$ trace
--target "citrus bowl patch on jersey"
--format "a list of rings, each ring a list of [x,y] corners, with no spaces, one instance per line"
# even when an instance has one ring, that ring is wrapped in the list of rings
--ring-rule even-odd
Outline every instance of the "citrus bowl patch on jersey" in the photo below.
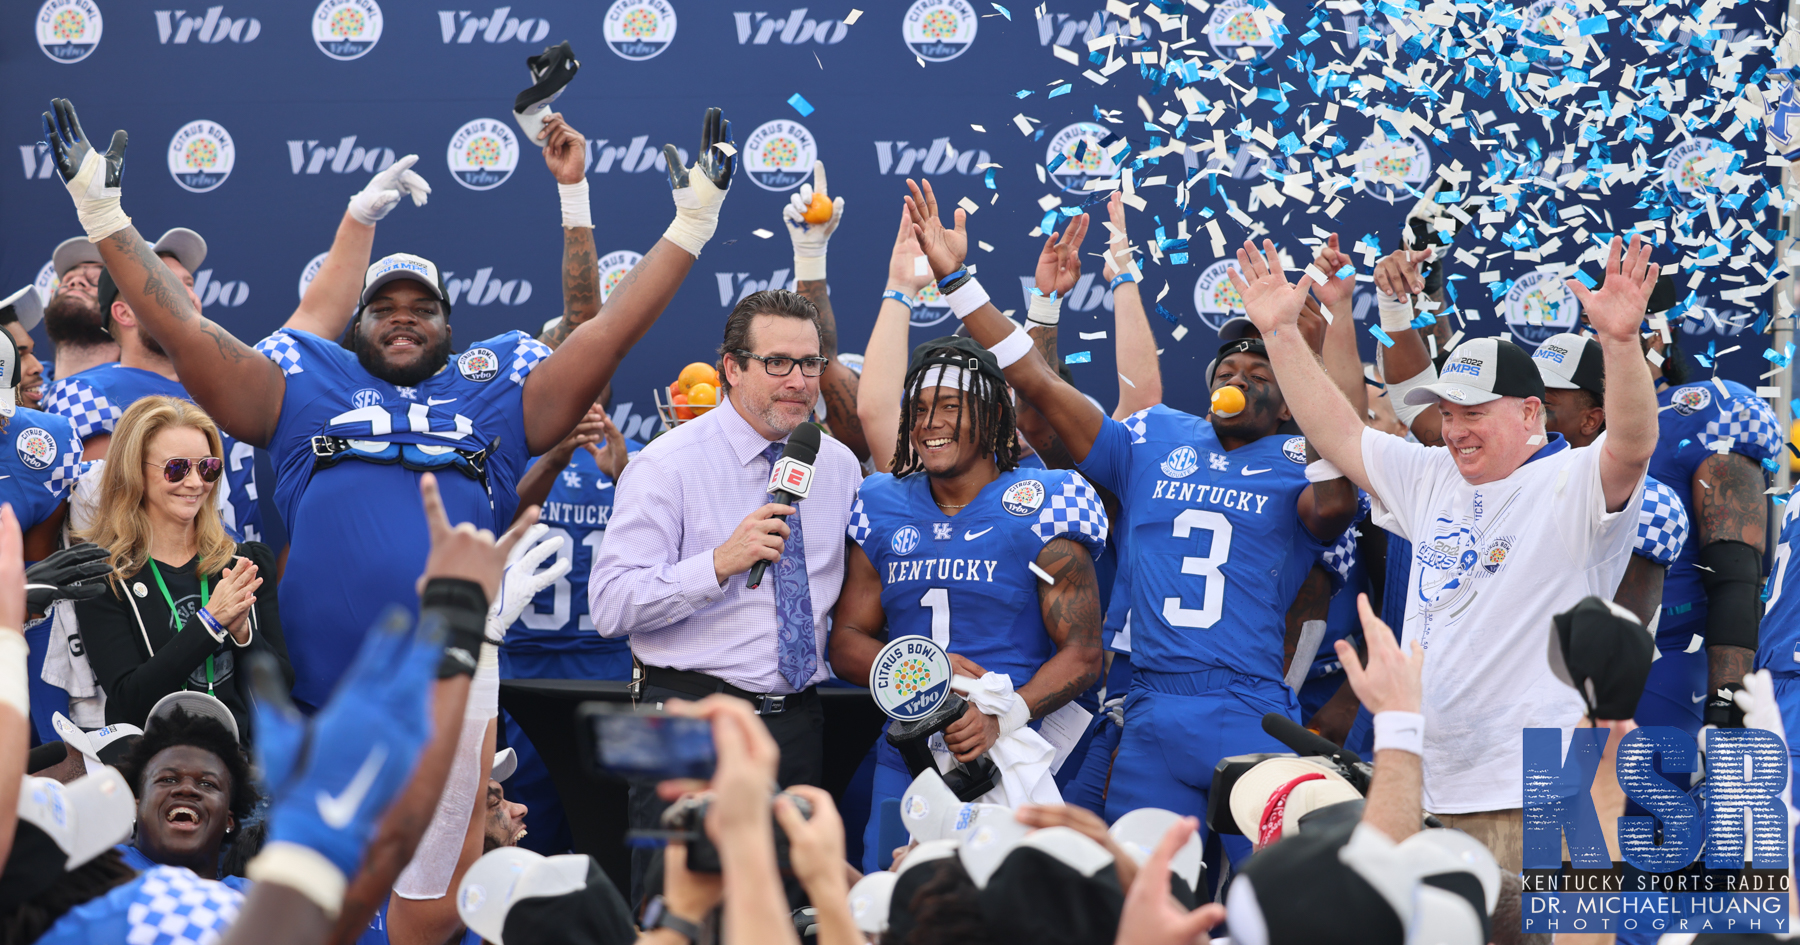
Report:
[[[47,431],[38,427],[33,427],[20,432],[15,441],[15,447],[20,460],[28,467],[34,470],[42,470],[48,468],[56,459],[58,448],[54,437]]]
[[[494,351],[485,347],[478,347],[469,350],[458,357],[457,366],[460,373],[469,380],[479,382],[491,381],[498,374],[499,360]]]
[[[1294,463],[1303,465],[1307,464],[1306,455],[1307,442],[1303,436],[1292,436],[1283,445],[1283,454]]]
[[[1694,386],[1680,389],[1671,397],[1671,406],[1679,414],[1683,416],[1689,416],[1700,410],[1705,409],[1711,402],[1711,391],[1705,386]]]
[[[1003,493],[1001,505],[1006,511],[1015,516],[1024,516],[1034,514],[1042,505],[1046,496],[1046,489],[1041,481],[1034,479],[1017,481]]]
[[[902,721],[911,721],[926,717],[949,696],[952,673],[946,652],[929,638],[909,635],[897,638],[882,648],[875,657],[870,676],[870,691],[879,708],[891,718]]]

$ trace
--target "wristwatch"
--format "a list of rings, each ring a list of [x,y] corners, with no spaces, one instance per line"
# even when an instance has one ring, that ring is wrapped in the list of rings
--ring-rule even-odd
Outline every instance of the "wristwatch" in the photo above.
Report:
[[[667,929],[675,932],[697,945],[703,940],[704,931],[700,925],[679,917],[668,911],[663,896],[657,895],[646,902],[642,927],[645,932],[661,929]]]

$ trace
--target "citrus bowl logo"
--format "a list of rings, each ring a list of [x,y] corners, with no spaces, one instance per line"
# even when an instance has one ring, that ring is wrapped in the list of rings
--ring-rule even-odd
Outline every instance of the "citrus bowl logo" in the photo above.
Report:
[[[1576,32],[1578,22],[1583,15],[1571,0],[1538,0],[1526,7],[1523,16],[1523,25],[1513,31],[1513,40],[1523,45],[1530,45],[1545,51],[1545,57],[1530,61],[1531,71],[1549,74],[1560,73],[1570,62],[1570,57],[1558,41],[1565,35]],[[1526,32],[1557,38],[1549,42],[1527,38]]]
[[[66,64],[80,61],[92,53],[101,40],[103,24],[101,13],[93,0],[46,0],[39,9],[35,24],[36,38],[41,50],[54,61]]]
[[[1682,388],[1676,391],[1671,400],[1671,405],[1676,412],[1683,416],[1688,416],[1708,406],[1711,400],[1711,392],[1707,387],[1695,386]]]
[[[1091,122],[1079,122],[1064,127],[1051,138],[1045,154],[1045,164],[1047,168],[1056,161],[1058,154],[1062,155],[1062,163],[1051,171],[1051,177],[1066,192],[1079,192],[1090,179],[1113,177],[1118,171],[1112,159],[1101,146],[1100,141],[1109,134],[1102,126]]]
[[[977,33],[978,17],[972,6],[964,0],[914,0],[903,19],[903,39],[909,49],[925,61],[940,62],[955,59],[969,49]]]
[[[1385,133],[1378,129],[1363,141],[1358,150],[1363,155],[1355,172],[1367,192],[1391,204],[1403,199],[1416,199],[1416,189],[1427,181],[1431,168],[1431,159],[1424,142],[1415,135],[1408,135],[1404,141],[1390,142]],[[1409,191],[1407,184],[1414,185]]]
[[[641,254],[628,250],[620,250],[608,254],[600,259],[597,264],[600,283],[601,298],[603,304],[629,271],[642,259]]]
[[[615,0],[608,10],[603,22],[604,39],[611,50],[626,60],[639,61],[654,58],[668,48],[677,31],[677,18],[673,7],[665,0]]]
[[[54,437],[43,428],[33,427],[21,432],[15,440],[17,454],[22,462],[31,469],[40,470],[48,468],[56,458],[58,450]]]
[[[1501,308],[1514,338],[1535,346],[1555,334],[1571,331],[1579,320],[1580,304],[1556,270],[1539,269],[1518,278],[1502,299]]]
[[[461,126],[453,136],[447,150],[447,161],[450,171],[463,186],[475,190],[490,190],[505,182],[514,170],[518,161],[519,147],[510,123],[484,118],[471,121]]]
[[[1214,7],[1206,25],[1205,33],[1215,53],[1235,60],[1234,47],[1248,46],[1260,51],[1274,48],[1274,30],[1270,15],[1280,16],[1272,5],[1259,10],[1247,0],[1229,0]]]
[[[499,360],[495,352],[485,347],[477,347],[463,353],[457,360],[458,370],[466,379],[477,382],[487,382],[498,374]]]
[[[317,276],[329,254],[325,252],[313,257],[305,266],[299,279],[298,288],[300,298],[304,300],[307,289],[311,283]]]
[[[1194,307],[1201,320],[1216,333],[1229,318],[1244,314],[1243,302],[1238,292],[1229,279],[1228,272],[1236,268],[1236,263],[1231,260],[1220,260],[1208,266],[1196,280],[1194,294]]]
[[[197,120],[182,126],[171,139],[168,151],[168,164],[171,175],[183,189],[196,193],[204,193],[215,189],[227,179],[234,165],[235,151],[230,135],[223,126],[209,120]]]
[[[383,28],[383,14],[375,0],[323,0],[316,9],[311,22],[312,35],[319,50],[331,58],[343,61],[354,60],[368,53],[379,41]]]
[[[739,150],[744,169],[759,187],[772,191],[790,191],[811,175],[817,152],[815,140],[809,130],[797,122],[788,120],[774,120],[757,127]]]
[[[870,692],[882,712],[891,718],[903,721],[913,721],[927,716],[940,705],[949,694],[952,671],[944,649],[930,638],[916,635],[899,636],[881,648],[874,659],[870,675]]]
[[[40,269],[33,283],[39,292],[40,298],[44,300],[46,305],[53,298],[60,285],[60,276],[56,273],[53,261],[47,261]]]
[[[910,323],[913,328],[929,327],[938,324],[950,316],[951,311],[934,281],[928,283],[921,289],[916,298],[917,305],[911,310]]]
[[[1709,185],[1717,173],[1731,163],[1734,152],[1732,148],[1716,139],[1696,138],[1679,145],[1671,150],[1663,165],[1663,181],[1684,195]]]

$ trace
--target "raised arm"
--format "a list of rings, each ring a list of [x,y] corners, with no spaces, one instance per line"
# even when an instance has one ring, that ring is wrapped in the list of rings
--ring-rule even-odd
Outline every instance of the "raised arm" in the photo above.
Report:
[[[1053,232],[1046,238],[1035,269],[1035,291],[1030,300],[1027,313],[1027,330],[1036,351],[1054,370],[1062,364],[1058,351],[1058,327],[1063,301],[1081,279],[1080,245],[1085,235],[1087,218],[1083,216],[1071,222],[1060,236]],[[1048,468],[1072,468],[1075,462],[1047,419],[1028,399],[1020,398],[1016,410],[1018,430],[1031,445]]]
[[[197,312],[185,287],[151,250],[120,207],[122,167],[129,136],[122,130],[115,132],[106,153],[95,150],[81,128],[72,103],[58,98],[44,117],[45,136],[61,176],[74,199],[78,216],[91,241],[97,244],[106,267],[141,323],[167,352],[191,394],[233,437],[256,446],[266,446],[274,431],[285,388],[284,375],[276,365]]]
[[[1238,254],[1239,268],[1227,272],[1243,300],[1247,314],[1261,333],[1288,408],[1306,435],[1309,445],[1359,487],[1370,490],[1362,458],[1361,437],[1365,426],[1327,373],[1299,331],[1299,316],[1314,280],[1304,274],[1297,284],[1288,282],[1273,241],[1265,240],[1264,251],[1258,251],[1248,240]]]
[[[1155,338],[1150,328],[1140,289],[1140,275],[1134,262],[1126,228],[1123,194],[1115,192],[1109,200],[1108,248],[1104,256],[1103,275],[1110,285],[1123,272],[1132,272],[1133,278],[1114,287],[1114,327],[1115,357],[1120,378],[1118,401],[1112,416],[1118,420],[1163,401],[1162,379]]]
[[[412,168],[419,157],[407,154],[373,176],[367,185],[351,199],[328,254],[297,309],[283,327],[305,331],[325,339],[338,339],[358,308],[361,288],[371,255],[375,226],[400,200],[402,195],[410,195],[416,207],[426,204],[431,186]]]
[[[701,250],[716,229],[719,211],[737,161],[714,146],[730,140],[730,128],[716,107],[707,110],[700,149],[693,167],[682,168],[674,145],[664,146],[677,212],[675,222],[614,289],[605,308],[580,324],[559,326],[569,334],[526,378],[523,396],[528,451],[535,455],[550,449],[573,428],[610,379],[626,353],[645,333],[672,299]],[[597,278],[586,275],[595,269],[591,221],[565,217],[565,242],[578,248],[565,250],[565,292],[577,295],[586,292],[598,300]],[[545,159],[560,184],[572,186],[585,183],[585,142],[583,136],[558,119],[548,128]],[[573,299],[564,310],[589,310],[591,303]],[[569,274],[582,265],[582,275],[571,283]],[[585,245],[587,257],[582,263],[580,246]]]
[[[907,209],[903,203],[895,242],[890,257],[888,278],[876,321],[864,352],[864,365],[857,393],[856,407],[860,426],[877,472],[889,471],[896,451],[904,382],[910,355],[908,349],[911,312],[922,289],[933,281],[929,267],[919,247]]]
[[[844,198],[828,199],[826,172],[822,162],[814,162],[814,182],[800,186],[781,213],[795,252],[794,268],[797,292],[812,302],[817,310],[821,352],[829,360],[819,386],[827,413],[826,421],[834,437],[845,443],[860,460],[869,459],[870,451],[857,411],[858,375],[838,359],[838,334],[826,279],[827,244],[843,216]]]
[[[1566,280],[1601,341],[1607,380],[1604,402],[1608,429],[1598,466],[1608,511],[1623,510],[1644,478],[1659,435],[1655,388],[1637,333],[1661,269],[1650,261],[1652,246],[1635,234],[1628,251],[1622,252],[1622,241],[1615,236],[1608,251],[1605,285],[1593,292],[1577,280]]]
[[[1346,397],[1359,418],[1367,415],[1367,392],[1357,345],[1353,300],[1355,272],[1340,278],[1337,274],[1346,266],[1353,266],[1352,260],[1339,249],[1339,235],[1333,232],[1319,248],[1313,265],[1325,275],[1325,282],[1313,289],[1313,294],[1325,308],[1327,324],[1322,355],[1326,371]]]
[[[1106,416],[1075,388],[1062,380],[1053,367],[1035,350],[1025,332],[1006,319],[991,301],[984,301],[962,317],[973,339],[992,351],[1017,333],[1016,340],[1001,350],[1008,356],[1001,358],[1007,380],[1021,396],[1033,403],[1047,418],[1075,462],[1086,459]],[[937,201],[928,180],[921,185],[909,179],[908,209],[917,236],[936,278],[941,281],[959,270],[967,248],[966,215],[960,208],[955,213],[955,229],[945,229],[940,218]],[[1026,350],[1015,361],[1011,345],[1020,345]]]
[[[1432,255],[1431,250],[1408,250],[1403,248],[1382,258],[1377,264],[1374,275],[1378,296],[1378,316],[1383,330],[1394,344],[1381,350],[1382,378],[1387,385],[1390,404],[1399,420],[1406,425],[1421,442],[1429,446],[1442,446],[1441,416],[1436,409],[1405,405],[1402,401],[1406,390],[1411,386],[1433,383],[1437,375],[1421,330],[1411,327],[1415,299],[1421,298],[1426,284],[1418,267]]]

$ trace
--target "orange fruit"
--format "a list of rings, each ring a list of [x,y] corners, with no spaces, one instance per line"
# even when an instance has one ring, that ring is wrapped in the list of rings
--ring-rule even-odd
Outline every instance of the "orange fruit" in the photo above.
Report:
[[[693,420],[696,415],[694,410],[688,406],[688,397],[683,394],[677,394],[672,398],[675,414],[679,420]]]
[[[694,362],[681,369],[676,385],[678,392],[685,394],[697,383],[717,384],[716,372],[712,365],[701,362]]]
[[[1212,412],[1217,415],[1225,417],[1235,416],[1245,408],[1246,401],[1241,390],[1234,386],[1226,385],[1213,392],[1211,400]]]
[[[687,403],[693,407],[696,414],[703,413],[708,409],[717,404],[717,388],[712,384],[701,382],[690,388],[686,396]]]
[[[822,224],[830,221],[834,207],[832,200],[823,193],[815,191],[809,204],[803,215],[803,219],[810,224]]]

